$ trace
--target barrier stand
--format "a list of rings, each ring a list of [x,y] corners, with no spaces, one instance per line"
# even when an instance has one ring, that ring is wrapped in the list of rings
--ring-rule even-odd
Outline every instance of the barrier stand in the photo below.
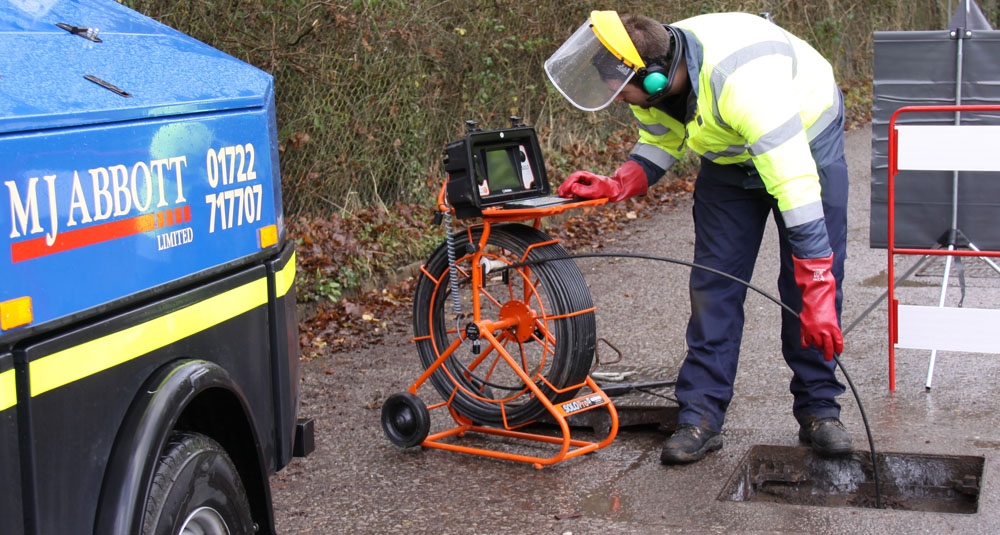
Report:
[[[895,390],[895,346],[932,350],[926,386],[929,391],[937,350],[995,353],[1000,352],[1000,332],[995,328],[1000,322],[1000,310],[945,307],[944,299],[951,257],[980,257],[996,269],[989,257],[1000,257],[1000,251],[983,251],[970,244],[971,250],[957,250],[953,238],[947,249],[896,248],[894,243],[895,197],[895,176],[902,170],[964,171],[1000,171],[1000,159],[996,150],[1000,137],[1000,125],[962,125],[958,119],[960,112],[1000,111],[999,105],[948,105],[944,106],[905,106],[896,111],[889,122],[888,217],[888,248],[889,378],[890,390]],[[894,296],[894,255],[949,256],[938,307],[900,305]],[[955,125],[895,125],[902,113],[955,112]],[[957,216],[953,214],[952,231],[956,230],[955,220]]]

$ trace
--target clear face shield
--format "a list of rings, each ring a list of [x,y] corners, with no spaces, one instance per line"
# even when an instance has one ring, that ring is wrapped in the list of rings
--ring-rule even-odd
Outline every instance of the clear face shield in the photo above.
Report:
[[[592,23],[589,19],[551,56],[544,62],[544,68],[549,79],[565,98],[575,106],[585,111],[597,111],[609,105],[634,75],[635,71],[606,47],[595,33]]]

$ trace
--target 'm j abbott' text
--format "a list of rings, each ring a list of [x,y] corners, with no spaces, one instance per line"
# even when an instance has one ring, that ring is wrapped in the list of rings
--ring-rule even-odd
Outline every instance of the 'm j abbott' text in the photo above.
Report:
[[[71,174],[35,176],[21,182],[9,180],[3,182],[9,194],[11,239],[45,233],[47,244],[51,246],[55,241],[59,231],[61,217],[66,228],[120,217],[133,213],[141,213],[153,208],[159,209],[187,202],[183,192],[183,170],[187,165],[186,155],[136,162],[129,166],[121,164],[89,169],[81,173],[75,170]],[[48,221],[43,221],[40,215],[40,203],[48,208]],[[45,183],[40,187],[39,180]]]

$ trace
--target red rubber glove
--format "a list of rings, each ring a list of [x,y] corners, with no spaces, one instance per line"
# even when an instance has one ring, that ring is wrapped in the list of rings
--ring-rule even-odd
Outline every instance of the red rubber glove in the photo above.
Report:
[[[565,198],[580,197],[588,199],[607,198],[613,202],[618,202],[637,195],[645,194],[648,188],[648,183],[644,170],[635,160],[628,160],[618,168],[612,177],[607,177],[586,171],[577,171],[571,174],[559,187],[557,191],[559,196]]]
[[[823,350],[826,362],[832,360],[834,353],[840,354],[843,350],[843,337],[837,318],[835,302],[836,292],[836,281],[831,272],[833,257],[832,252],[828,257],[804,260],[793,256],[796,282],[802,293],[802,309],[799,315],[803,348],[811,345]]]

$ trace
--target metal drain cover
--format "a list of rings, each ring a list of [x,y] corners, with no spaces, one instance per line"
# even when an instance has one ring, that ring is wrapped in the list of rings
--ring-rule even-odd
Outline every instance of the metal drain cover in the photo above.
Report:
[[[646,388],[611,397],[618,416],[619,428],[642,426],[659,425],[668,430],[675,429],[679,407],[673,396],[673,386]],[[594,380],[604,388],[625,383],[638,384],[662,381],[673,381],[675,377],[670,370],[660,367],[652,367],[617,365],[600,366],[600,371],[609,375],[620,375],[622,381]],[[571,427],[586,427],[601,435],[610,432],[610,416],[606,410],[598,409],[571,415],[566,420]],[[555,423],[551,416],[546,414],[539,418],[539,422],[551,424]]]

